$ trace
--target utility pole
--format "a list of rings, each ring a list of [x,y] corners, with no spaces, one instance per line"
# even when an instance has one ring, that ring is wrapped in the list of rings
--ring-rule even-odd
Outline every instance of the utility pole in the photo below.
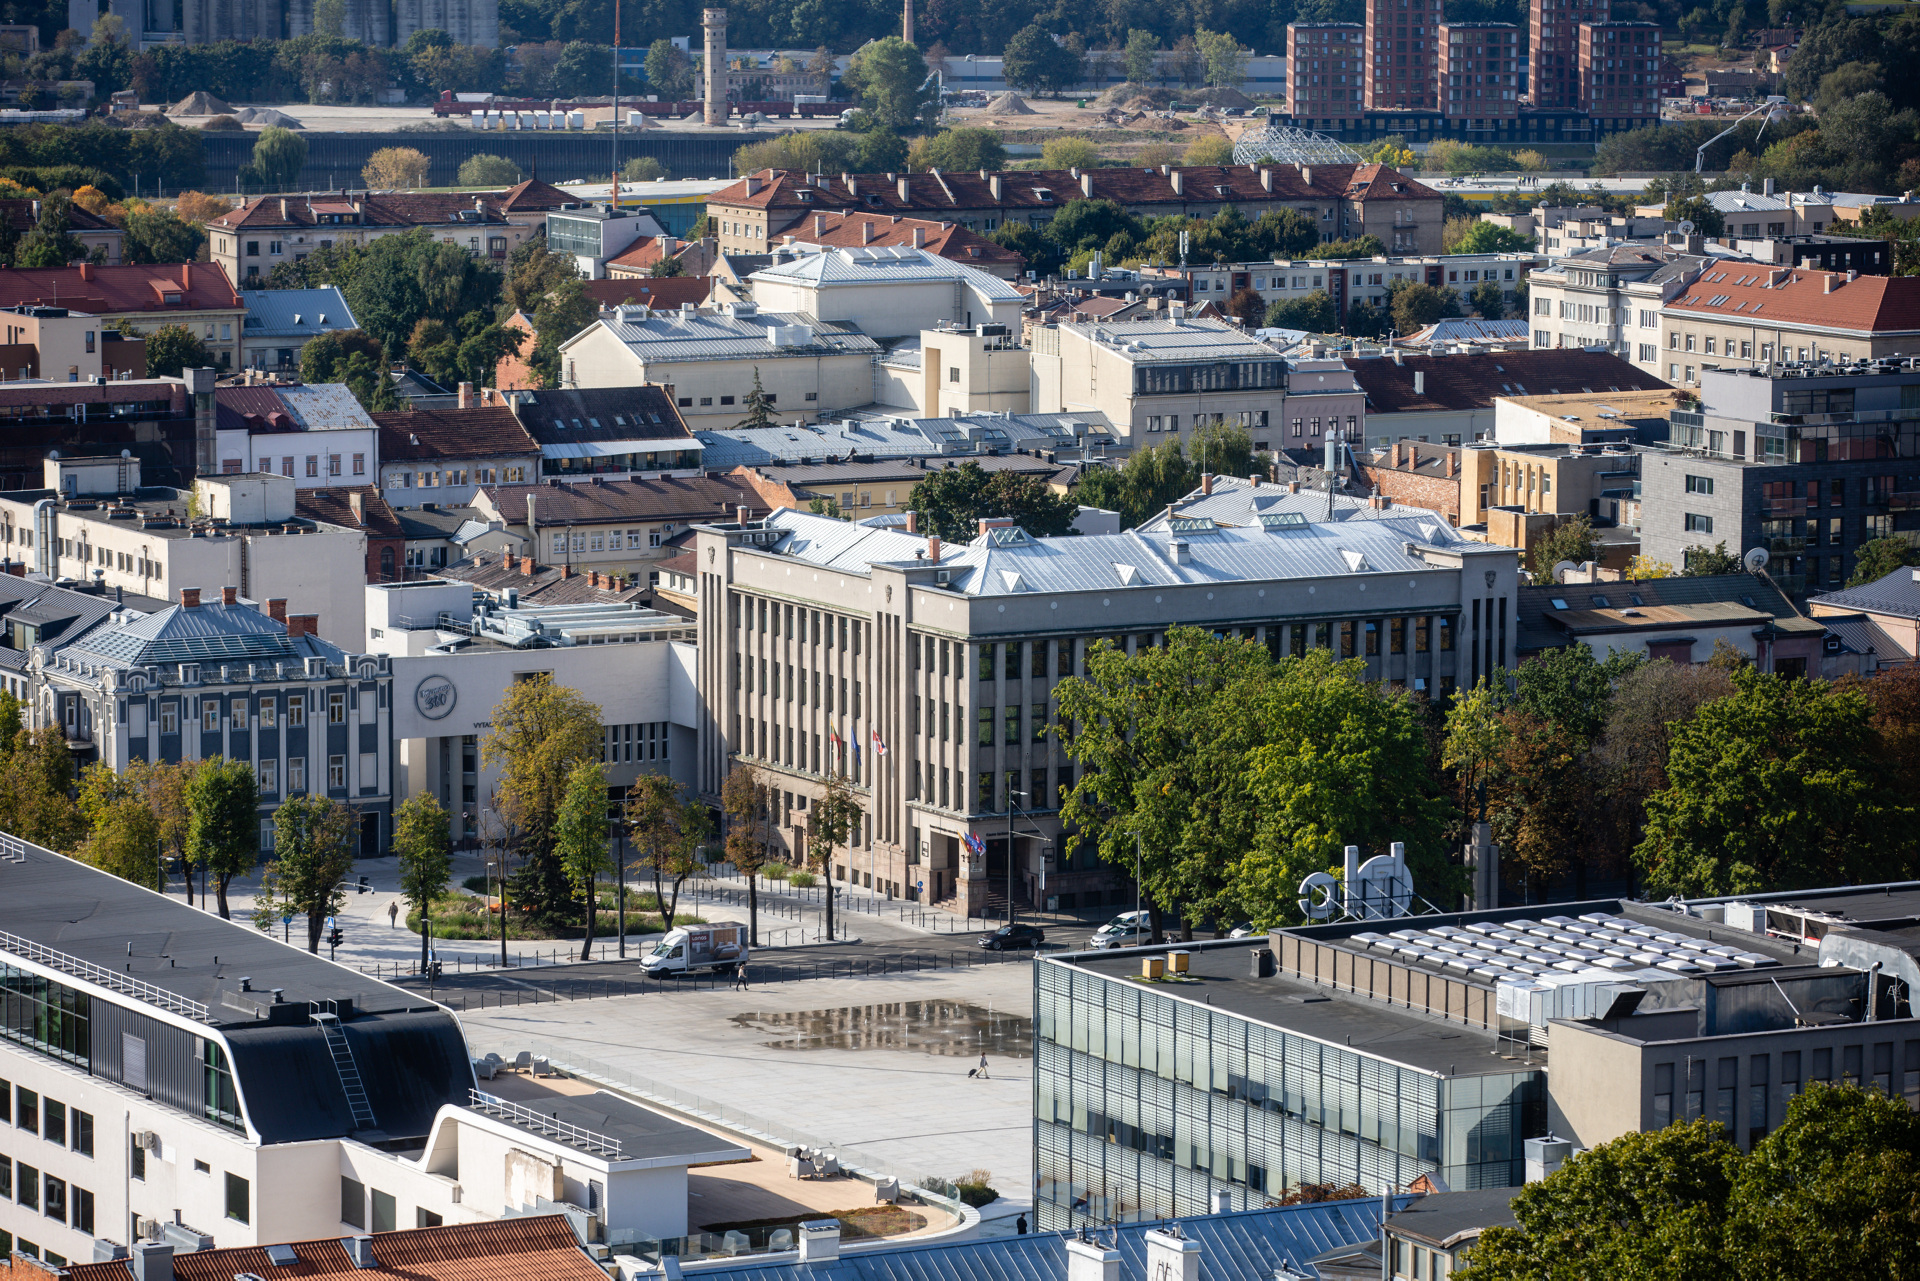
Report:
[[[620,205],[620,75],[621,69],[620,0],[615,0],[615,16],[613,50],[613,87],[612,96],[613,118],[612,161],[610,199],[610,207],[617,210]]]

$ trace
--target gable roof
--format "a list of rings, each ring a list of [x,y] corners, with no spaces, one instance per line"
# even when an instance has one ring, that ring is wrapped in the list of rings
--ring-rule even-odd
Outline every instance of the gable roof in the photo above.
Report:
[[[1871,582],[1855,587],[1811,597],[1808,603],[1878,615],[1920,619],[1920,570],[1903,566]]]
[[[676,310],[685,304],[700,306],[707,302],[712,289],[712,278],[708,276],[683,276],[672,277],[610,278],[582,282],[585,292],[603,307],[623,305],[643,305],[660,310]]]
[[[1384,164],[1181,166],[1168,170],[1129,167],[1082,170],[1035,170],[943,173],[877,174],[814,178],[784,170],[759,170],[707,197],[709,206],[778,210],[796,217],[812,211],[901,213],[938,216],[939,211],[978,208],[1054,210],[1075,198],[1111,199],[1124,206],[1161,205],[1253,204],[1334,199],[1367,200],[1441,200],[1437,192]]]
[[[629,387],[530,391],[518,393],[513,411],[522,429],[541,447],[579,443],[644,440],[661,442],[668,448],[698,448],[666,388],[652,383]]]
[[[79,265],[55,268],[0,268],[0,308],[27,305],[56,306],[93,314],[211,310],[242,310],[243,304],[221,265],[207,262],[163,265]]]
[[[1006,265],[1025,266],[1024,256],[952,222],[908,217],[900,215],[868,216],[845,210],[820,212],[790,225],[781,233],[799,243],[839,247],[855,247],[866,245],[921,247],[941,257],[967,262],[977,266]],[[915,232],[922,238],[916,246]]]
[[[401,538],[407,536],[390,506],[377,486],[346,486],[333,488],[303,489],[296,490],[296,514],[305,519],[363,531],[374,538]],[[359,498],[360,510],[356,514],[353,504],[355,497]]]
[[[479,506],[490,507],[510,524],[525,524],[529,497],[533,498],[538,522],[543,527],[567,524],[591,524],[639,519],[680,521],[732,519],[737,507],[762,508],[755,490],[729,477],[698,476],[616,480],[596,478],[590,483],[566,482],[530,485],[483,486]]]
[[[382,461],[436,460],[488,456],[538,454],[539,447],[510,409],[503,406],[483,406],[465,409],[419,409],[381,412],[371,415],[380,428],[379,450]]]
[[[1920,333],[1920,277],[1867,275],[1848,280],[1850,273],[1754,266],[1728,265],[1702,275],[1680,296],[1668,303],[1663,311],[1677,318],[1696,316],[1766,325],[1801,325],[1857,333]]]
[[[42,202],[33,198],[0,199],[0,215],[16,234],[24,235],[39,225],[36,209]],[[122,229],[80,206],[69,202],[67,213],[70,231],[74,233],[108,232],[120,234]]]
[[[239,291],[239,295],[247,310],[242,336],[249,339],[283,337],[305,340],[325,332],[357,328],[358,324],[339,289],[332,285],[301,289]]]
[[[319,226],[321,217],[344,215],[355,220],[352,225],[374,227],[440,226],[455,223],[504,223],[502,200],[506,193],[438,192],[357,192],[258,197],[209,221],[207,227],[225,231]]]
[[[1490,407],[1497,396],[1667,389],[1669,385],[1609,352],[1578,349],[1542,349],[1504,352],[1478,352],[1443,356],[1405,355],[1399,360],[1372,357],[1351,359],[1348,364],[1367,398],[1369,414],[1478,409]],[[1424,374],[1422,391],[1415,392],[1415,374]]]
[[[530,557],[487,551],[433,571],[438,577],[466,583],[494,597],[512,588],[523,605],[549,605],[645,602],[649,589],[643,581],[620,588],[595,585],[593,575],[574,572],[562,566],[535,564],[530,574],[522,566]],[[617,581],[610,575],[600,575],[601,585]]]
[[[380,1266],[371,1275],[403,1275],[414,1281],[606,1281],[607,1274],[585,1253],[564,1215],[541,1215],[384,1232],[373,1237],[373,1253]],[[277,1266],[265,1246],[217,1248],[173,1256],[173,1274],[177,1281],[230,1281],[237,1275],[321,1281],[357,1281],[370,1274],[353,1263],[340,1237],[291,1243],[298,1262]],[[69,1265],[65,1275],[76,1281],[129,1281],[133,1273],[127,1260]]]
[[[494,201],[503,212],[516,213],[558,210],[567,205],[579,205],[580,198],[536,178],[527,179],[503,193]]]

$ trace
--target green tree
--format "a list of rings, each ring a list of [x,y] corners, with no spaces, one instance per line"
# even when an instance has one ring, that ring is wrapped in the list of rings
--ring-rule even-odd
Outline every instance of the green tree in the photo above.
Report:
[[[1509,726],[1503,715],[1510,701],[1504,681],[1497,683],[1484,675],[1471,689],[1456,692],[1445,713],[1445,732],[1440,755],[1441,768],[1452,771],[1461,783],[1461,812],[1471,817],[1479,817],[1483,807],[1485,787],[1505,751]]]
[[[130,882],[152,889],[160,883],[160,837],[157,820],[131,773],[122,775],[103,762],[94,762],[81,777],[78,804],[88,833],[76,853],[83,861]]]
[[[771,403],[763,389],[757,364],[754,368],[753,387],[746,399],[746,413],[742,420],[734,425],[735,430],[768,428],[775,425]]]
[[[562,281],[538,304],[533,317],[536,336],[530,366],[540,374],[546,387],[557,387],[560,382],[560,346],[594,323],[598,316],[598,303],[586,290],[583,280],[573,277]]]
[[[11,749],[0,763],[0,829],[47,848],[62,852],[73,849],[86,833],[85,819],[71,797],[75,770],[63,730],[54,725],[16,731]]]
[[[183,368],[206,368],[214,365],[214,358],[204,341],[189,327],[179,324],[162,325],[146,335],[147,360],[149,373],[154,376],[179,376]]]
[[[1633,854],[1652,894],[1694,897],[1849,882],[1876,882],[1908,878],[1914,862],[1912,844],[1899,838],[1915,816],[1910,799],[1885,788],[1868,699],[1856,689],[1773,676],[1745,667],[1732,673],[1734,694],[1707,705],[1675,732],[1667,766],[1670,787],[1648,798],[1645,838]]]
[[[1363,299],[1349,303],[1347,311],[1345,333],[1357,338],[1377,338],[1386,331],[1388,320],[1387,313],[1372,303]]]
[[[1309,260],[1343,260],[1384,256],[1387,252],[1385,244],[1376,236],[1365,235],[1351,239],[1325,242],[1309,246],[1301,256]]]
[[[629,182],[649,182],[664,178],[668,172],[666,166],[657,158],[650,156],[641,156],[628,159],[622,167],[622,180]]]
[[[1321,245],[1317,223],[1293,208],[1265,211],[1247,233],[1248,247],[1261,257],[1276,259],[1317,256]],[[1384,247],[1358,252],[1369,243],[1380,245],[1376,237],[1363,237],[1355,241],[1335,242],[1356,250],[1351,256],[1371,256],[1374,252],[1384,253]]]
[[[427,973],[430,964],[431,914],[433,904],[444,891],[451,876],[453,856],[448,813],[432,793],[423,790],[407,798],[393,811],[393,846],[400,875],[400,890],[420,923],[421,949],[421,974]]]
[[[694,86],[694,71],[690,58],[667,38],[663,37],[652,41],[645,58],[644,70],[648,85],[663,99],[676,101],[689,98]]]
[[[988,239],[1022,256],[1025,260],[1027,268],[1044,277],[1058,271],[1065,259],[1057,243],[1040,230],[1021,222],[1006,220],[986,235]]]
[[[234,877],[251,871],[259,859],[259,789],[252,765],[244,761],[215,757],[199,764],[187,789],[189,824],[186,846],[187,861],[201,869],[203,878],[210,873],[214,877],[220,918],[231,919],[227,891]]]
[[[1467,1267],[1454,1274],[1456,1281],[1560,1281],[1599,1277],[1638,1281],[1728,1281],[1744,1273],[1724,1236],[1724,1220],[1742,1156],[1717,1123],[1702,1119],[1656,1131],[1631,1133],[1572,1156],[1549,1178],[1526,1186],[1513,1201],[1516,1228],[1493,1227],[1481,1234]]]
[[[1125,76],[1128,83],[1147,84],[1152,78],[1161,41],[1151,30],[1132,29],[1127,34],[1124,53]]]
[[[492,727],[481,741],[482,762],[487,768],[502,770],[495,806],[504,820],[518,829],[524,866],[516,875],[515,898],[549,920],[563,919],[570,897],[556,849],[556,821],[574,766],[602,754],[601,709],[572,687],[558,685],[545,673],[511,684],[489,718]]]
[[[1057,95],[1079,82],[1084,73],[1083,58],[1079,53],[1059,42],[1040,25],[1029,25],[1017,31],[1007,42],[1003,54],[1003,74],[1009,84],[1024,92]]]
[[[1582,514],[1555,521],[1554,525],[1529,545],[1527,557],[1528,570],[1538,578],[1546,579],[1556,564],[1566,560],[1578,565],[1595,560],[1599,551],[1599,539],[1588,516]]]
[[[1227,166],[1233,163],[1233,145],[1231,140],[1221,135],[1207,135],[1195,139],[1187,148],[1182,158],[1187,166]]]
[[[1684,550],[1681,576],[1710,576],[1743,572],[1742,560],[1738,552],[1729,551],[1723,539],[1710,549],[1702,545],[1694,545]]]
[[[861,133],[852,157],[853,168],[860,173],[898,172],[910,168],[910,150],[908,144],[895,133],[881,125]]]
[[[613,869],[607,846],[609,829],[606,769],[599,759],[583,760],[573,768],[555,822],[555,848],[570,885],[582,899],[585,921],[581,960],[591,960],[598,909],[597,882],[600,875]]]
[[[945,130],[913,142],[908,164],[917,172],[937,168],[944,172],[961,172],[1002,169],[1006,163],[1006,154],[997,132],[987,128],[966,127]]]
[[[1232,34],[1211,32],[1201,28],[1196,31],[1195,41],[1205,62],[1208,85],[1220,88],[1236,87],[1244,80],[1248,52]]]
[[[1490,222],[1476,220],[1447,252],[1456,254],[1518,252],[1532,248],[1535,242],[1533,237]]]
[[[459,185],[469,187],[509,187],[520,181],[520,171],[518,165],[506,157],[490,154],[479,154],[467,158],[459,167],[456,180]]]
[[[1582,643],[1543,650],[1536,658],[1522,665],[1516,675],[1513,704],[1538,719],[1566,730],[1582,751],[1596,739],[1607,722],[1611,697],[1616,683],[1643,663],[1642,656],[1623,650],[1611,650],[1605,660],[1596,659],[1591,648]]]
[[[770,791],[759,772],[750,765],[735,762],[723,782],[720,800],[726,823],[725,849],[727,860],[747,882],[750,940],[750,946],[757,947],[757,879],[768,860],[772,816]]]
[[[1102,248],[1116,235],[1135,236],[1141,230],[1140,223],[1115,202],[1107,199],[1076,198],[1066,202],[1041,232],[1067,253]]]
[[[1051,170],[1074,169],[1089,169],[1098,167],[1100,158],[1097,146],[1088,139],[1073,135],[1063,135],[1048,139],[1042,146],[1042,167]]]
[[[919,49],[898,37],[888,36],[868,44],[858,51],[842,78],[842,84],[858,92],[863,105],[881,124],[895,131],[909,129],[923,113],[932,113],[937,93],[928,80],[928,67]]]
[[[1904,567],[1920,565],[1920,547],[1896,537],[1885,537],[1870,540],[1860,545],[1856,550],[1854,571],[1845,585],[1849,588],[1858,587],[1873,582]]]
[[[1267,310],[1265,323],[1268,327],[1301,330],[1312,333],[1331,333],[1337,328],[1338,322],[1332,300],[1324,290],[1315,290],[1303,297],[1277,300]]]
[[[628,790],[625,816],[638,858],[631,866],[651,878],[665,928],[671,931],[678,912],[678,899],[683,883],[699,866],[697,855],[710,830],[709,812],[696,796],[684,795],[678,785],[663,774],[642,774]]]
[[[1707,237],[1718,237],[1725,233],[1725,223],[1723,215],[1701,196],[1696,195],[1682,199],[1669,200],[1663,211],[1663,216],[1670,222],[1690,221],[1696,234]]]
[[[1497,320],[1502,318],[1505,308],[1504,292],[1498,280],[1486,279],[1479,284],[1470,292],[1470,301],[1475,311],[1487,320]]]
[[[308,156],[309,144],[300,134],[279,126],[270,126],[261,132],[253,148],[251,164],[265,187],[278,190],[295,190],[299,184],[299,176]]]
[[[835,881],[833,855],[836,846],[852,844],[863,814],[859,798],[850,780],[839,771],[830,771],[823,782],[821,794],[808,806],[806,854],[809,865],[819,868],[825,889],[825,923],[827,940],[835,939]]]
[[[125,256],[132,262],[147,264],[167,264],[193,262],[208,238],[199,226],[182,220],[169,210],[135,209],[126,214]]]
[[[1005,517],[1034,537],[1060,536],[1069,532],[1079,505],[1069,496],[1055,494],[1041,478],[1010,472],[988,473],[971,460],[960,467],[930,472],[914,486],[908,497],[908,508],[919,513],[923,526],[951,543],[970,542],[978,533],[978,521],[984,517]]]
[[[87,258],[87,248],[70,232],[69,197],[56,193],[41,200],[41,212],[33,230],[20,240],[14,251],[12,265],[24,268],[62,267]]]
[[[1411,334],[1440,319],[1457,316],[1460,312],[1458,296],[1452,289],[1416,282],[1395,281],[1402,287],[1390,290],[1389,305],[1395,328],[1402,335]]]
[[[279,804],[274,815],[274,856],[265,867],[256,901],[254,924],[264,932],[272,931],[284,916],[304,916],[308,951],[317,954],[327,916],[336,915],[344,903],[343,879],[351,872],[357,821],[345,805],[317,794],[290,796]]]

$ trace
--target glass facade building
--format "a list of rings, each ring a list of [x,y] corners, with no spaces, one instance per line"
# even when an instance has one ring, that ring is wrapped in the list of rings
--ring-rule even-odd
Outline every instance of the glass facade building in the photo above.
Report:
[[[1212,1192],[1226,1189],[1235,1208],[1258,1208],[1303,1183],[1360,1184],[1373,1194],[1403,1189],[1421,1173],[1438,1172],[1455,1189],[1508,1186],[1524,1181],[1523,1138],[1545,1131],[1545,1072],[1539,1069],[1460,1074],[1457,1066],[1518,1067],[1489,1055],[1493,1039],[1462,1037],[1459,1028],[1434,1024],[1432,1051],[1461,1058],[1459,1065],[1416,1066],[1210,1003],[1220,984],[1256,983],[1274,1008],[1331,1000],[1323,989],[1273,978],[1252,980],[1209,973],[1205,982],[1162,986],[1138,982],[1138,955],[1085,965],[1050,957],[1035,961],[1035,1186],[1040,1230],[1206,1214]],[[1237,942],[1223,948],[1189,947],[1222,953],[1208,970],[1245,974],[1251,943]],[[1396,1018],[1388,1038],[1404,1046],[1406,1027]]]

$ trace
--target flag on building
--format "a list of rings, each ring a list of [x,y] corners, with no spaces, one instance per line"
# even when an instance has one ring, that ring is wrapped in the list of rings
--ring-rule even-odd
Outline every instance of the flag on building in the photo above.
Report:
[[[986,853],[984,842],[978,836],[971,832],[962,833],[962,839],[970,852],[976,857],[984,858]]]
[[[872,730],[871,735],[871,740],[874,752],[877,757],[885,757],[888,749],[876,730]]]

